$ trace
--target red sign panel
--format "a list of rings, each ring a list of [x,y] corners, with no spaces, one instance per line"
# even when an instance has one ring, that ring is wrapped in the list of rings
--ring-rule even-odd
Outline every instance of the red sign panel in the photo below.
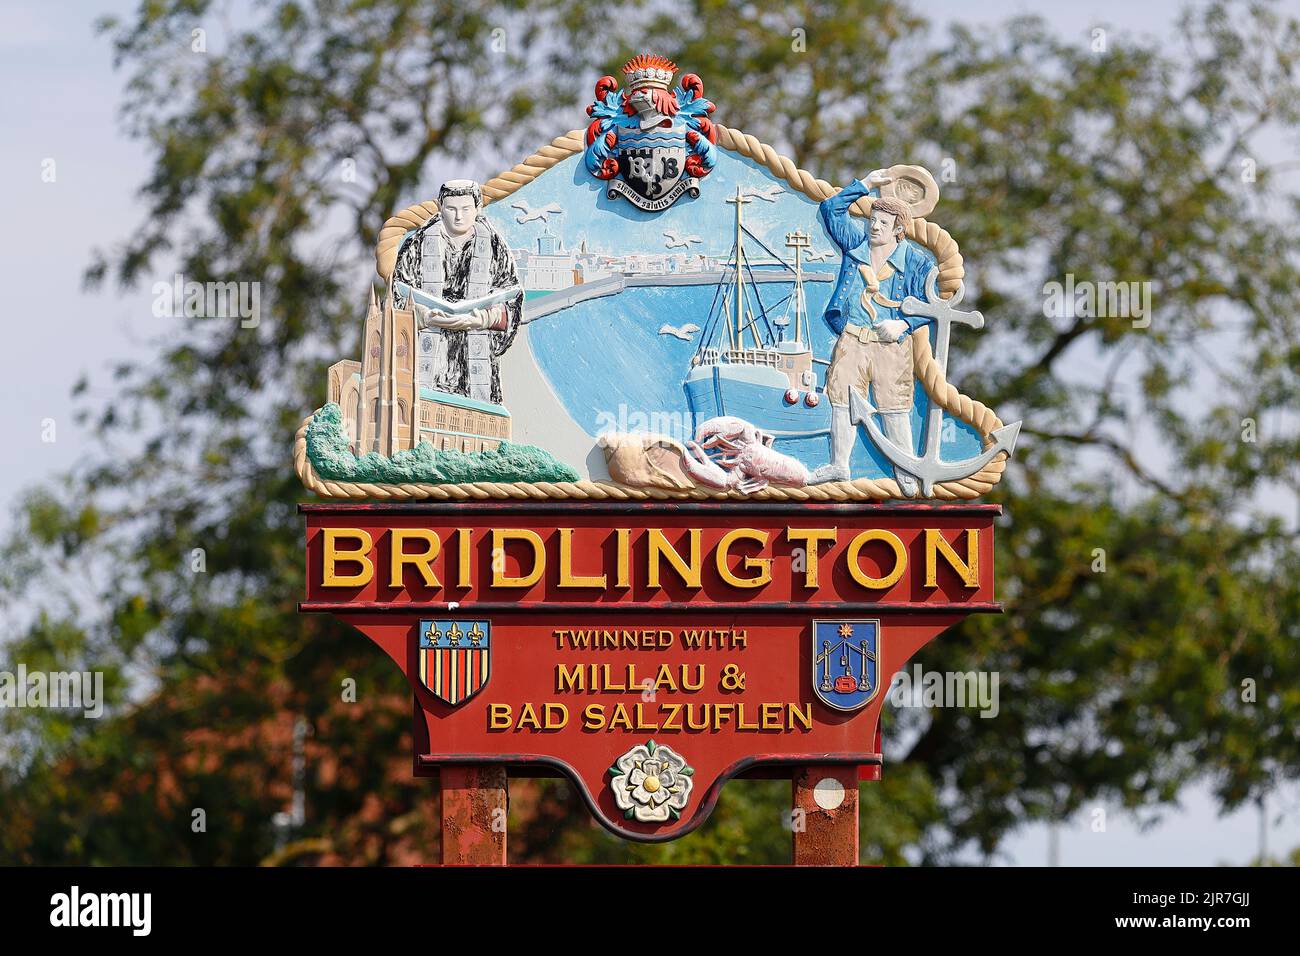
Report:
[[[442,764],[507,764],[516,772],[566,773],[605,827],[629,839],[662,841],[686,834],[707,818],[725,781],[739,774],[784,774],[802,764],[879,765],[875,731],[891,678],[921,646],[969,612],[998,610],[993,593],[993,523],[1000,509],[989,505],[877,507],[818,505],[472,503],[428,506],[346,505],[302,506],[307,518],[307,595],[302,610],[333,612],[368,635],[402,667],[415,693],[415,772],[432,774]]]

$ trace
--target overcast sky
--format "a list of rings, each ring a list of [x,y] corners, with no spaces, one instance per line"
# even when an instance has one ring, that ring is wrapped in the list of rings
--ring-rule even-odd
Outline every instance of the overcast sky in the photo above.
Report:
[[[71,385],[84,373],[91,375],[90,399],[108,401],[114,393],[108,372],[115,359],[148,357],[150,340],[165,330],[151,313],[149,286],[129,294],[81,292],[80,278],[94,248],[113,248],[142,216],[134,193],[151,167],[144,148],[121,135],[116,121],[122,79],[112,71],[108,43],[93,33],[92,22],[103,13],[129,14],[137,3],[124,0],[6,0],[0,7],[0,113],[2,117],[0,262],[10,356],[0,377],[0,414],[8,439],[0,476],[0,501],[7,505],[22,489],[47,481],[75,463],[85,438],[72,423]],[[1197,865],[1245,862],[1255,854],[1259,839],[1259,816],[1252,810],[1220,818],[1206,789],[1188,792],[1183,809],[1143,833],[1115,808],[1108,808],[1106,832],[1093,832],[1093,814],[1084,814],[1060,828],[1060,861],[1067,865]],[[933,0],[920,6],[939,28],[958,17],[969,23],[994,23],[1019,13],[1042,12],[1064,33],[1087,43],[1089,29],[1100,22],[1119,36],[1159,37],[1171,30],[1180,5],[1164,0],[1109,0],[1087,3]],[[1280,854],[1300,845],[1300,794],[1291,791],[1269,809],[1286,817],[1267,834],[1270,851]],[[1047,861],[1048,834],[1045,827],[1029,827],[1006,843],[1010,863],[1041,864]],[[53,420],[57,441],[41,441],[45,421]],[[52,159],[55,180],[42,181]]]

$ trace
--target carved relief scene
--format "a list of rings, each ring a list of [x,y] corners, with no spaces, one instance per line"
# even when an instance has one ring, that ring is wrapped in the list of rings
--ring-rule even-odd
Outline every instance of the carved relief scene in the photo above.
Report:
[[[300,431],[296,459],[307,486],[326,496],[366,497],[371,486],[400,481],[410,497],[771,497],[803,500],[964,499],[985,494],[999,479],[1019,430],[947,380],[949,349],[983,327],[984,316],[961,308],[966,268],[955,239],[935,220],[940,188],[928,170],[886,157],[864,157],[862,177],[840,187],[819,179],[757,140],[718,123],[702,78],[648,53],[596,82],[586,128],[559,137],[517,166],[484,184],[455,179],[430,190],[437,197],[397,212],[380,231],[376,268],[383,287],[365,315],[365,355],[330,368],[326,405]]]

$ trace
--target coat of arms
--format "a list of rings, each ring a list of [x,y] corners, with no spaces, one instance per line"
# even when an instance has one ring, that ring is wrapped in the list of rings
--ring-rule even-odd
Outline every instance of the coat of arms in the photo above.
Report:
[[[603,76],[595,86],[595,102],[586,110],[593,118],[586,132],[585,166],[594,176],[609,181],[608,197],[622,196],[643,210],[655,212],[668,208],[684,194],[699,196],[698,182],[714,168],[717,131],[708,117],[715,105],[703,97],[703,83],[697,74],[686,74],[677,88],[669,88],[677,65],[662,56],[642,53],[622,67],[629,87],[626,94],[618,89],[618,82],[611,76]]]
[[[855,711],[874,699],[879,689],[880,622],[876,620],[857,621],[813,621],[813,688],[818,698],[829,707],[843,711]]]
[[[471,621],[423,620],[419,622],[418,671],[421,684],[442,701],[453,706],[459,705],[475,695],[487,684],[490,674],[490,621]]]

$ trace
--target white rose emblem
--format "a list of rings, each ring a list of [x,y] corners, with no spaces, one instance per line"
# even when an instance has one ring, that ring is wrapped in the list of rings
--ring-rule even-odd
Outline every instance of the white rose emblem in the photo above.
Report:
[[[646,822],[663,822],[679,818],[688,801],[693,784],[692,776],[694,772],[681,755],[650,740],[645,744],[636,746],[618,758],[609,771],[612,777],[610,785],[617,806],[624,811],[625,818]]]

